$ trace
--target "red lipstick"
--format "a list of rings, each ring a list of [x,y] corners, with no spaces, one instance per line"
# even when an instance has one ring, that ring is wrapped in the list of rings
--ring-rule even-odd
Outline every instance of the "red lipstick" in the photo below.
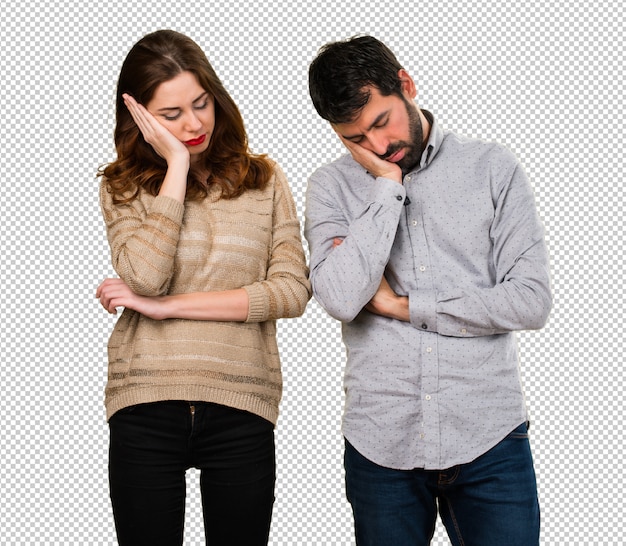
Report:
[[[206,134],[204,134],[200,136],[200,137],[183,142],[187,145],[191,147],[200,145],[204,142],[206,138]]]

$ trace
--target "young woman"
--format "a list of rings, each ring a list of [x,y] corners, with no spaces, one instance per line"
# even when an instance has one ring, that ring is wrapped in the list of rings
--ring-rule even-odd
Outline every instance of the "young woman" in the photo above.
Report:
[[[282,170],[265,156],[250,154],[241,115],[200,48],[190,38],[172,31],[157,31],[142,38],[131,50],[123,63],[117,90],[115,139],[117,159],[100,170],[101,184],[100,198],[114,267],[120,279],[105,279],[95,294],[110,313],[124,307],[109,341],[109,369],[105,401],[110,430],[110,495],[120,545],[181,545],[183,536],[186,468],[199,467],[207,545],[267,545],[274,494],[275,468],[274,434],[282,383],[274,320],[301,315],[311,294],[294,201]]]

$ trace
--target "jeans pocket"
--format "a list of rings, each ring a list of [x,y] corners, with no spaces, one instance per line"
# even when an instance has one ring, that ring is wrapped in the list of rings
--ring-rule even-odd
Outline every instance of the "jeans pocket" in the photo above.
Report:
[[[517,427],[510,433],[506,436],[507,439],[529,439],[528,430],[528,425],[525,421]]]
[[[120,409],[117,411],[110,417],[109,422],[114,419],[127,415],[131,414],[135,412],[138,406],[136,405],[132,405]]]

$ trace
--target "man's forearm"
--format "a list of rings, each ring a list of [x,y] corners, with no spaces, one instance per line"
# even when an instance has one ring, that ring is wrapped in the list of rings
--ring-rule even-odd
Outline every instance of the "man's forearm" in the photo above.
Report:
[[[366,306],[367,310],[373,313],[395,319],[408,322],[410,320],[409,305],[409,298],[406,296],[398,296],[392,289],[383,275],[379,288],[374,296]]]

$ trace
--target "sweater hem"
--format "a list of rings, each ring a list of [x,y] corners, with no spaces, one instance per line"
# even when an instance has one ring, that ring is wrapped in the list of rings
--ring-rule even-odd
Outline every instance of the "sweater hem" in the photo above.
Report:
[[[145,388],[136,388],[105,398],[106,416],[107,421],[118,411],[130,406],[154,402],[176,400],[193,401],[214,403],[250,412],[267,420],[276,425],[279,411],[277,405],[262,399],[251,393],[240,393],[212,387],[193,385],[181,385],[157,387],[153,385]]]

